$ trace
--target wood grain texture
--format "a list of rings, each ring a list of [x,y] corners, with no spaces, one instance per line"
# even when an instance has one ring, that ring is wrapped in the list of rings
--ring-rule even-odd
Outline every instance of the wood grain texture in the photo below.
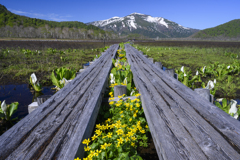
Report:
[[[119,45],[113,45],[97,60],[80,74],[71,82],[55,94],[30,114],[23,119],[6,132],[0,137],[0,147],[5,149],[0,149],[0,159],[59,159],[63,160],[74,159],[75,155],[83,156],[83,147],[81,144],[83,138],[89,138],[91,135],[101,102],[104,90],[106,88],[108,75],[112,66],[112,58],[114,58]]]
[[[209,102],[208,102],[178,81],[164,72],[157,66],[151,62],[134,48],[125,44],[128,61],[131,66],[131,69],[133,73],[135,85],[136,85],[140,92],[144,110],[159,158],[160,159],[239,159],[239,142],[240,138],[239,133],[239,122],[234,119],[218,108]],[[226,122],[222,120],[226,118]]]

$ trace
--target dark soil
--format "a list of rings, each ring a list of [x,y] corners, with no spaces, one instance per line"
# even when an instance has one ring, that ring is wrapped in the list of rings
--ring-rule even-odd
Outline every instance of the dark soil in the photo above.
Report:
[[[141,41],[137,41],[133,43],[147,46],[176,46],[180,47],[189,46],[187,47],[196,46],[201,48],[212,47],[240,47],[240,42],[222,42],[206,41],[151,41],[139,42]]]
[[[21,48],[33,50],[42,50],[47,48],[62,49],[69,49],[67,48],[76,49],[85,49],[100,48],[104,47],[104,42],[80,42],[62,41],[14,41],[6,41],[0,40],[0,48],[4,49],[8,48],[9,49],[14,49]],[[105,44],[106,46],[114,44],[118,43],[113,41],[111,42],[107,41]]]
[[[158,155],[156,151],[156,149],[152,138],[150,132],[148,135],[149,138],[148,147],[139,147],[138,146],[137,151],[139,154],[143,159],[144,160],[159,160]]]

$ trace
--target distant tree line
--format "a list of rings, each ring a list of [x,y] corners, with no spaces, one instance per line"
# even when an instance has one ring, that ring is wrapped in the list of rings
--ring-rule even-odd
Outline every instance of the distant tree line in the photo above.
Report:
[[[224,24],[218,26],[213,28],[209,28],[198,32],[193,38],[208,38],[221,36],[222,37],[238,37],[240,34],[240,19],[236,19]]]
[[[98,39],[102,37],[104,36],[102,35],[108,35],[108,37],[113,38],[115,35],[111,32],[107,32],[95,26],[91,25],[87,25],[81,22],[73,21],[57,22],[53,21],[49,21],[40,19],[32,18],[27,17],[14,14],[9,11],[8,11],[6,7],[0,4],[0,36],[3,37],[18,37],[41,38],[70,38],[93,39]]]

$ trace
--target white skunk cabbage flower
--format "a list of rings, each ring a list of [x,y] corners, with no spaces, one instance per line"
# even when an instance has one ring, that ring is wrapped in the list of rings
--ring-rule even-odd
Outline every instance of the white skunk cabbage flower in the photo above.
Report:
[[[227,68],[228,70],[230,68],[230,64]]]
[[[4,100],[1,105],[1,109],[2,109],[5,115],[6,115],[7,107],[6,102],[5,104],[5,100]]]
[[[214,79],[214,84],[216,84],[216,79]]]
[[[135,90],[132,90],[132,92],[130,94],[131,97],[135,92]]]
[[[64,86],[65,86],[73,80],[68,80],[64,78],[65,79]]]
[[[34,85],[37,81],[37,78],[34,72],[33,74],[32,72],[31,77],[31,78]]]
[[[126,84],[127,84],[127,77],[125,78],[123,83]]]
[[[214,88],[214,82],[210,80],[209,81],[207,84],[206,89],[209,89],[210,90]]]
[[[184,72],[184,77],[186,77],[187,76]]]
[[[221,101],[225,98],[217,98],[216,101],[221,102],[223,102]]]
[[[199,74],[197,70],[196,75],[198,75]]]
[[[231,106],[230,104],[231,107],[229,111],[229,114],[232,113],[235,115],[233,116],[236,120],[238,117],[237,110],[238,112],[238,110],[236,106],[237,106],[237,101],[233,100],[230,101]]]
[[[182,66],[181,69],[182,72],[184,72],[184,66]]]
[[[64,84],[65,87],[69,82],[73,81],[71,80],[67,80],[66,78],[62,78],[64,79],[60,80],[60,84]]]
[[[64,77],[61,81],[60,79],[60,84],[64,84],[65,83],[64,79],[65,79]]]
[[[206,66],[204,66],[202,70],[204,74]]]
[[[119,64],[119,60],[118,59],[114,65],[115,65],[116,68]]]
[[[110,73],[110,82],[111,84],[115,84],[115,78],[113,74],[114,73]]]

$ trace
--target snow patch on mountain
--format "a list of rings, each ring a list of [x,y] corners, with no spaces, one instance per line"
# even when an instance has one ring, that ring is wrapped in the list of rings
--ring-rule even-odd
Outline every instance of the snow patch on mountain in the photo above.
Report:
[[[137,27],[135,21],[135,17],[130,15],[131,16],[127,16],[127,18],[131,19],[129,20],[127,20],[128,25],[130,28],[131,31],[131,28],[137,29]]]
[[[167,27],[168,29],[168,24],[163,20],[165,19],[161,17],[157,17],[147,16],[147,17],[143,19],[146,21],[152,23],[158,23]]]
[[[93,23],[93,25],[102,27],[107,25],[111,23],[122,21],[125,19],[122,17],[112,17],[112,18],[105,20],[97,21]]]
[[[146,15],[144,14],[140,14],[142,13],[133,12],[135,13],[131,13],[130,15],[134,15],[132,14],[139,15]]]
[[[123,21],[122,24],[124,28],[125,26],[124,22]]]
[[[189,31],[190,28],[185,27],[179,24],[177,25],[185,29],[188,29]]]

